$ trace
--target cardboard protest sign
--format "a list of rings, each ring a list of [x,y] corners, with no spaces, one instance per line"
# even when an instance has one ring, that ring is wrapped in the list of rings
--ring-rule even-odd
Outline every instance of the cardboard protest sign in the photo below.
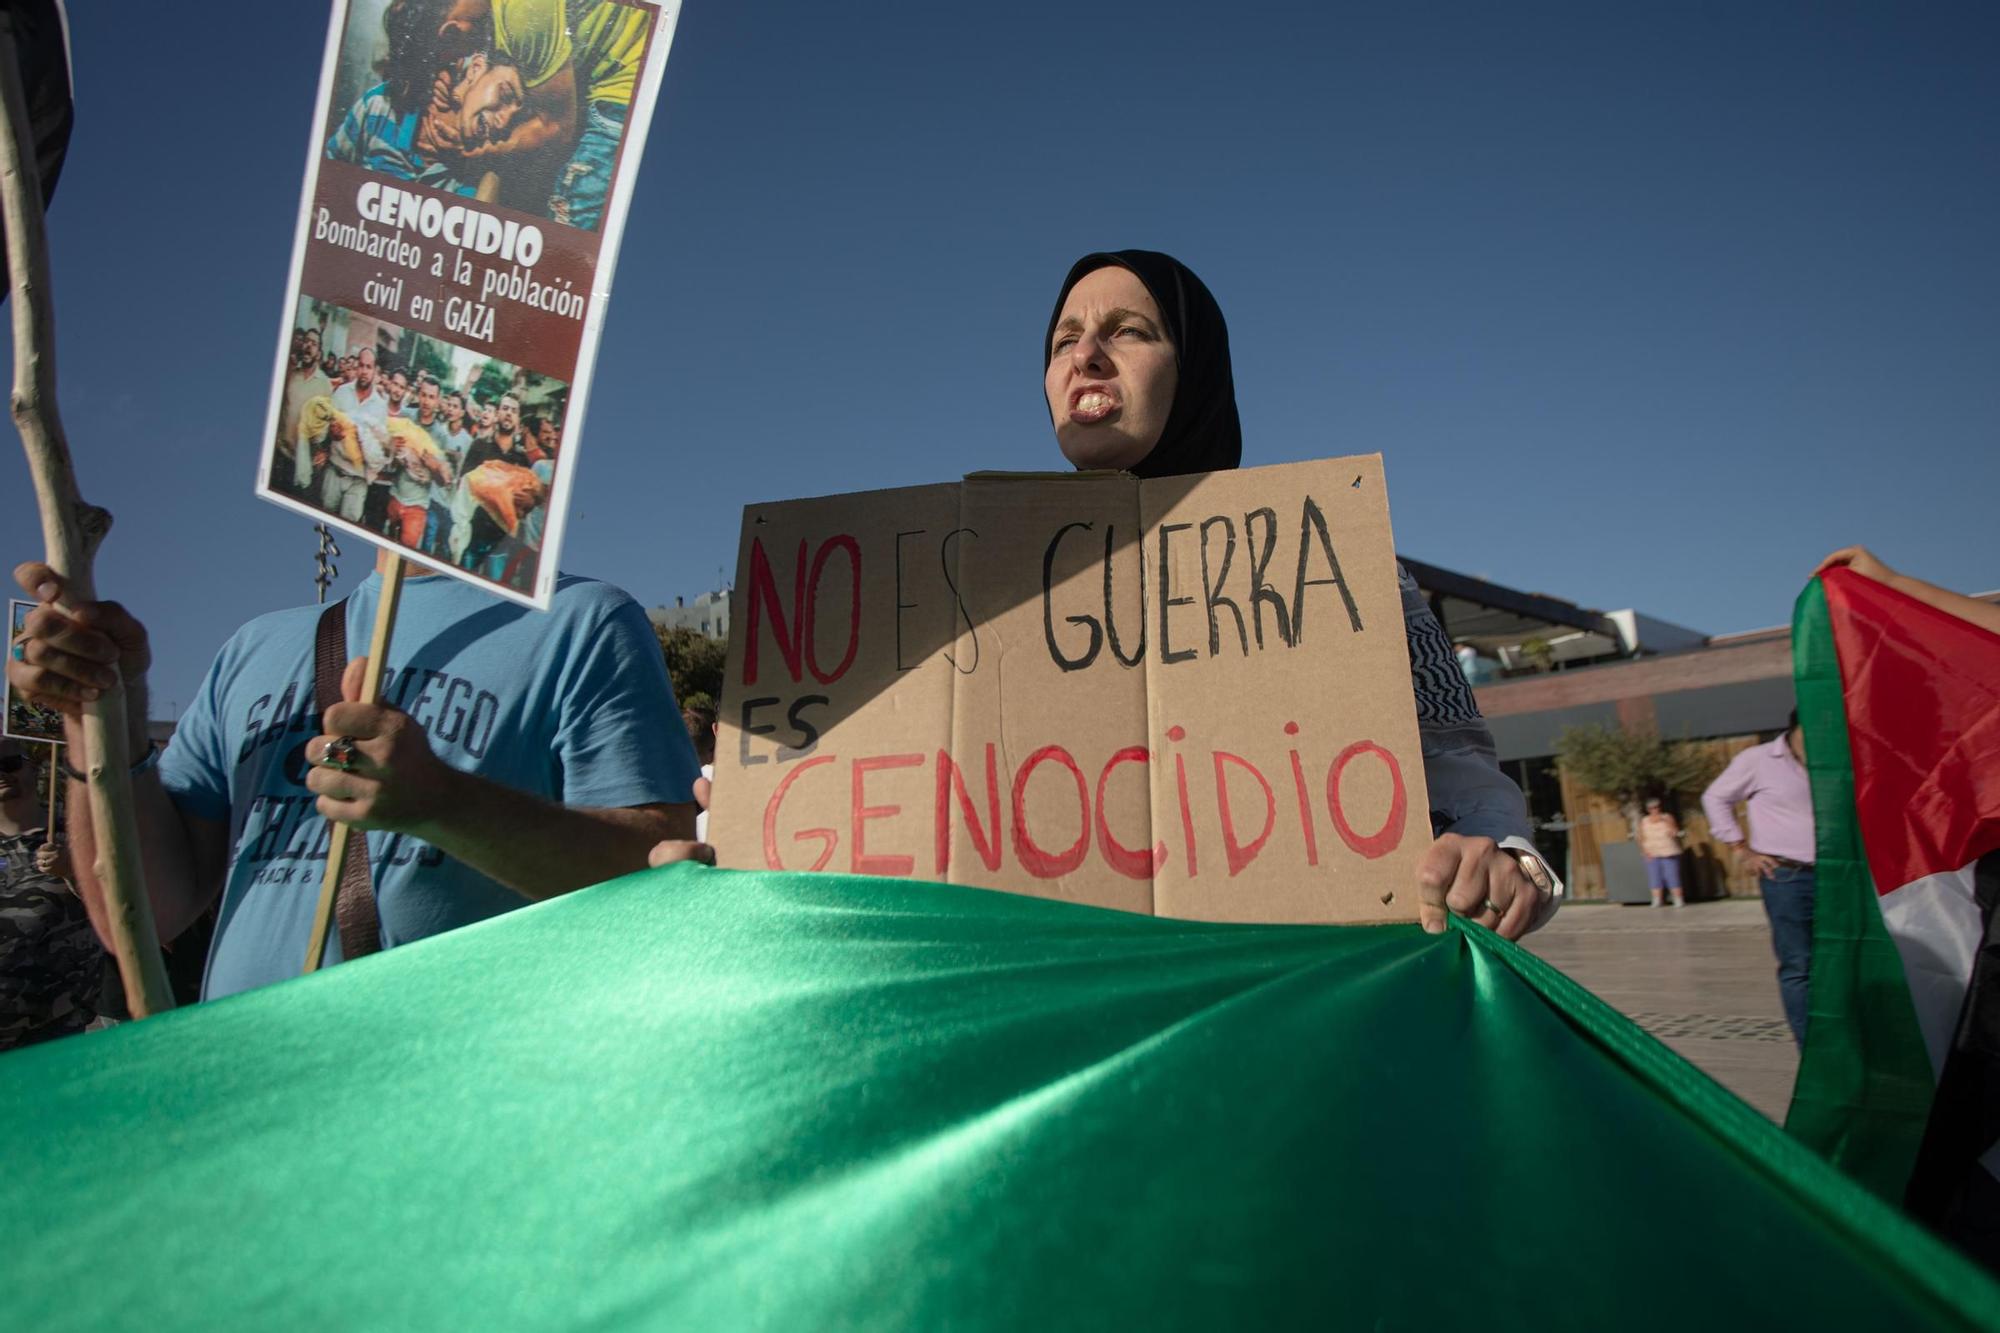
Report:
[[[1126,474],[976,475],[959,483],[751,506],[744,513],[709,835],[726,865],[917,876],[1183,918],[1243,921],[1378,921],[1415,919],[1414,866],[1429,841],[1428,807],[1381,461],[1375,455],[1143,482]]]
[[[63,744],[65,737],[61,715],[52,710],[35,705],[15,695],[10,681],[0,687],[4,692],[4,723],[0,723],[0,734],[17,739]],[[24,636],[24,621],[37,603],[20,600],[9,600],[9,647]]]
[[[335,0],[256,492],[261,496],[518,601],[545,607],[552,591],[594,358],[629,200],[678,13],[678,0],[495,0],[451,7],[372,0]]]

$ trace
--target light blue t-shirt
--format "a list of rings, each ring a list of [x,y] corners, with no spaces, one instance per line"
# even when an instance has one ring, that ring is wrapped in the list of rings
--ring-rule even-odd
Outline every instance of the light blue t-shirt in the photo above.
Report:
[[[547,614],[508,603],[453,577],[411,577],[405,582],[382,683],[382,701],[414,717],[442,761],[505,786],[573,806],[612,807],[690,801],[697,768],[658,644],[639,605],[624,592],[595,580],[562,575]],[[168,794],[191,815],[229,824],[233,853],[203,985],[203,998],[216,998],[300,974],[332,828],[303,784],[305,743],[323,733],[314,693],[314,641],[321,608],[310,606],[263,615],[244,626],[225,644],[161,759],[160,772]],[[376,830],[367,836],[384,946],[406,943],[527,905],[522,896],[415,838]],[[346,600],[347,657],[365,654],[380,589],[380,575],[373,574]],[[328,941],[328,961],[340,957],[337,932]]]

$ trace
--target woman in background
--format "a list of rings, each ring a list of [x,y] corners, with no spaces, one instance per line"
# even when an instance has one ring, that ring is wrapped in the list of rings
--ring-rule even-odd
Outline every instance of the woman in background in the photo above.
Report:
[[[1639,845],[1646,862],[1652,907],[1665,905],[1665,894],[1670,891],[1674,907],[1686,906],[1681,879],[1682,830],[1673,815],[1664,812],[1660,797],[1648,797],[1645,802],[1645,813],[1639,823]]]

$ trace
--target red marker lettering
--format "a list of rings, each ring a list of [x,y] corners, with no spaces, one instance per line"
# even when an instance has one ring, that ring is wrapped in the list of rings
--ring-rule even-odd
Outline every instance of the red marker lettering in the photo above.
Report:
[[[842,533],[824,542],[815,556],[807,585],[806,604],[801,632],[806,662],[815,678],[822,683],[830,683],[840,678],[851,666],[857,654],[861,617],[861,554],[855,538]],[[816,632],[820,581],[830,555],[836,550],[846,552],[851,565],[852,584],[847,640],[844,655],[830,673],[821,671],[816,654]],[[795,666],[792,678],[798,678]]]
[[[1174,758],[1178,793],[1180,819],[1183,826],[1187,876],[1191,879],[1198,876],[1195,830],[1192,821],[1189,793],[1184,761],[1181,755],[1177,753]],[[1176,725],[1168,728],[1167,737],[1171,742],[1178,742],[1184,739],[1186,733],[1182,727]]]
[[[1149,763],[1149,753],[1145,747],[1129,747],[1114,754],[1101,771],[1096,790],[1096,832],[1099,849],[1107,863],[1122,874],[1137,880],[1151,880],[1168,855],[1164,842],[1156,843],[1151,852],[1129,848],[1117,840],[1109,829],[1107,815],[1106,787],[1114,769],[1125,763]]]
[[[1254,861],[1271,834],[1275,818],[1275,802],[1270,784],[1256,767],[1239,756],[1221,751],[1213,751],[1212,756],[1223,839],[1231,877],[1235,876]],[[1262,831],[1246,847],[1237,840],[1225,765],[1236,765],[1254,777],[1262,791],[1265,807]]]
[[[1073,757],[1061,746],[1051,745],[1035,751],[1018,770],[1012,789],[1013,841],[1016,854],[1024,869],[1037,878],[1049,879],[1073,872],[1081,865],[1090,845],[1092,826],[1087,782]],[[1080,833],[1075,843],[1061,854],[1052,854],[1035,843],[1027,827],[1026,792],[1029,779],[1037,766],[1052,759],[1070,772],[1075,784],[1080,811]]]
[[[802,538],[797,550],[793,598],[794,616],[789,629],[770,563],[759,538],[753,538],[750,560],[750,583],[746,613],[743,679],[745,684],[756,684],[759,675],[760,619],[768,613],[773,635],[792,680],[798,683],[801,673],[801,631],[809,617],[809,612],[801,608],[806,584],[806,543]]]
[[[1351,744],[1338,755],[1329,768],[1327,779],[1327,804],[1337,831],[1349,848],[1369,859],[1378,859],[1399,846],[1404,830],[1407,798],[1399,763],[1391,753],[1373,741],[1363,740]],[[1377,755],[1387,766],[1393,784],[1390,807],[1382,829],[1372,835],[1364,836],[1356,833],[1345,816],[1340,796],[1340,784],[1348,763],[1363,753]]]
[[[850,856],[852,873],[906,877],[914,871],[914,857],[905,855],[869,855],[865,849],[865,825],[868,820],[892,817],[902,811],[901,805],[870,806],[865,803],[866,774],[876,771],[921,766],[924,755],[912,753],[861,758],[854,761],[851,772],[852,815]]]
[[[1306,851],[1307,865],[1317,866],[1316,831],[1303,774],[1300,755],[1298,749],[1292,749],[1288,752],[1294,780],[1301,828]],[[1295,736],[1300,732],[1297,722],[1287,722],[1284,729],[1287,735]]]
[[[986,826],[982,828],[959,767],[946,751],[938,750],[935,812],[934,816],[936,873],[942,877],[949,870],[951,845],[950,810],[953,792],[973,846],[987,870],[998,872],[1001,862],[1001,828],[995,745],[990,742],[985,745],[986,784],[988,816]]]
[[[764,849],[767,867],[773,870],[785,870],[777,846],[777,824],[780,807],[792,784],[807,770],[836,761],[834,755],[822,755],[803,760],[787,772],[777,785],[768,801],[763,822]],[[824,869],[833,856],[837,843],[837,834],[833,829],[817,828],[800,831],[794,834],[794,840],[800,842],[818,838],[823,845],[817,860],[807,869],[814,872]]]

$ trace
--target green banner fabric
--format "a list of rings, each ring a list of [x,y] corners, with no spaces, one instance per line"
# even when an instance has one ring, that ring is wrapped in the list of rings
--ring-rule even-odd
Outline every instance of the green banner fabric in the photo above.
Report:
[[[0,1058],[5,1164],[0,1180],[5,1325],[23,1329],[1010,1329],[1306,1326],[1358,1330],[1627,1330],[2000,1327],[2000,1288],[1563,977],[1480,929],[1257,927],[1178,922],[946,886],[840,876],[730,872],[685,865],[628,878],[265,990]]]
[[[1814,577],[1796,600],[1792,635],[1795,685],[1814,807],[1817,866],[1807,1033],[1785,1129],[1885,1198],[1901,1204],[1931,1108],[1935,1083],[1899,952],[1884,922],[1857,818],[1846,698],[1824,587]]]

